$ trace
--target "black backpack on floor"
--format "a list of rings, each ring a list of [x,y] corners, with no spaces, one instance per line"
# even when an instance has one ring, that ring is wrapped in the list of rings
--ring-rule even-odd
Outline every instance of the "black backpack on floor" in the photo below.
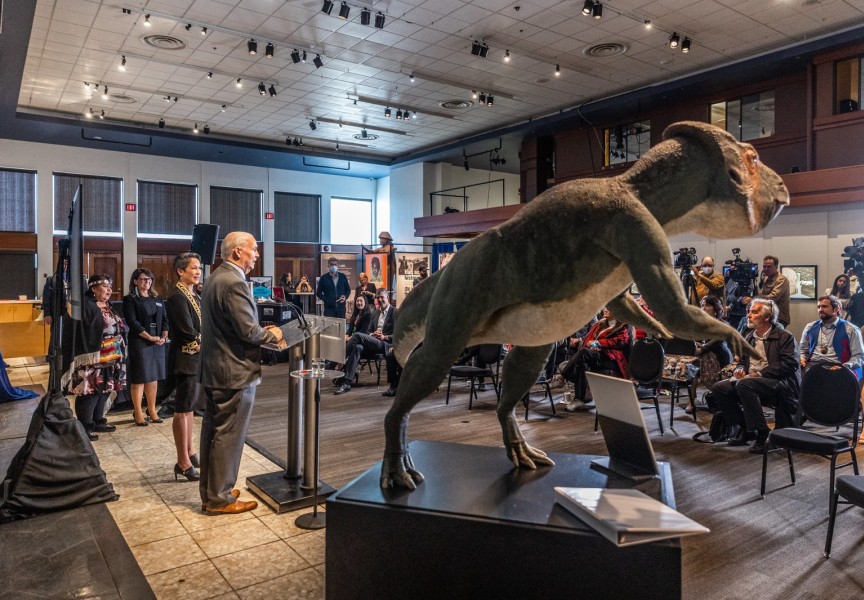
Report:
[[[727,435],[728,427],[722,412],[717,405],[715,398],[711,391],[707,391],[703,396],[704,403],[707,405],[709,411],[713,416],[708,430],[698,432],[692,436],[692,440],[702,443],[717,443],[727,440]]]

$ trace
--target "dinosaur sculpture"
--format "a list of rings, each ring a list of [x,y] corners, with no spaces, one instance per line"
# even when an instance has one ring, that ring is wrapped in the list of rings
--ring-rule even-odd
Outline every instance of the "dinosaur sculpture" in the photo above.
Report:
[[[517,403],[534,384],[549,355],[552,343],[578,329],[605,304],[621,319],[666,337],[727,339],[736,355],[756,353],[734,329],[687,304],[673,268],[667,236],[689,231],[717,238],[739,237],[761,231],[789,202],[788,191],[778,175],[760,162],[755,150],[721,129],[699,122],[680,122],[667,127],[661,141],[619,177],[567,181],[544,192],[510,220],[475,238],[456,254],[446,268],[435,273],[409,295],[401,307],[394,338],[396,357],[405,366],[395,400],[385,419],[386,444],[380,486],[413,488],[424,479],[408,455],[407,428],[410,409],[436,389],[456,357],[467,346],[484,343],[511,343],[514,347],[503,362],[504,384],[497,410],[507,454],[517,467],[531,468],[555,464],[541,450],[531,447],[523,437],[513,411]],[[625,292],[633,280],[654,311],[656,320],[648,316]]]

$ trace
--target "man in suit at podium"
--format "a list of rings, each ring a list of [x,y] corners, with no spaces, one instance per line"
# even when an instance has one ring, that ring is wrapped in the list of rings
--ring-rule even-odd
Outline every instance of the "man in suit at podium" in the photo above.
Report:
[[[261,344],[277,344],[282,338],[281,329],[274,327],[262,328],[259,324],[253,299],[245,278],[254,267],[258,257],[257,243],[252,235],[244,232],[231,232],[222,241],[221,254],[223,261],[206,280],[201,300],[202,322],[201,380],[207,403],[201,431],[201,477],[199,486],[203,511],[214,514],[230,514],[256,509],[258,503],[238,500],[239,492],[235,486],[257,385],[261,379]]]
[[[330,317],[345,318],[346,314],[346,301],[351,292],[350,286],[346,276],[339,272],[338,259],[332,256],[328,261],[328,272],[319,278],[318,284],[316,292],[316,296],[321,299],[324,305],[323,316]]]

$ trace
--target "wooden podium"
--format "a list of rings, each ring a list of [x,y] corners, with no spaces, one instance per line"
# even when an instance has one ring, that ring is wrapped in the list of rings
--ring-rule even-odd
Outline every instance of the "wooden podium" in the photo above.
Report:
[[[555,502],[554,486],[635,488],[675,508],[669,463],[660,462],[661,477],[636,484],[629,480],[591,467],[592,455],[550,454],[557,466],[533,471],[517,469],[506,459],[505,449],[413,440],[409,446],[414,464],[427,478],[415,491],[380,489],[380,462],[327,500],[326,561],[326,597],[331,600],[361,599],[482,598],[508,599],[607,598],[669,599],[681,597],[681,547],[677,539],[619,549]]]

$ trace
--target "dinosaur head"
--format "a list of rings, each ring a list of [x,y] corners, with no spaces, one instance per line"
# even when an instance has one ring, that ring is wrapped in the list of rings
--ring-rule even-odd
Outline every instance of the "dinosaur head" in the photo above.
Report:
[[[692,223],[691,230],[709,237],[728,238],[740,237],[744,231],[753,234],[764,228],[789,202],[789,193],[781,178],[770,168],[761,163],[757,151],[749,144],[738,142],[731,134],[720,128],[702,122],[680,122],[670,126],[663,132],[663,139],[679,139],[684,146],[695,143],[704,150],[697,155],[707,158],[706,164],[697,164],[702,160],[687,164],[687,169],[706,169],[711,182],[707,198],[689,211],[687,220]]]

